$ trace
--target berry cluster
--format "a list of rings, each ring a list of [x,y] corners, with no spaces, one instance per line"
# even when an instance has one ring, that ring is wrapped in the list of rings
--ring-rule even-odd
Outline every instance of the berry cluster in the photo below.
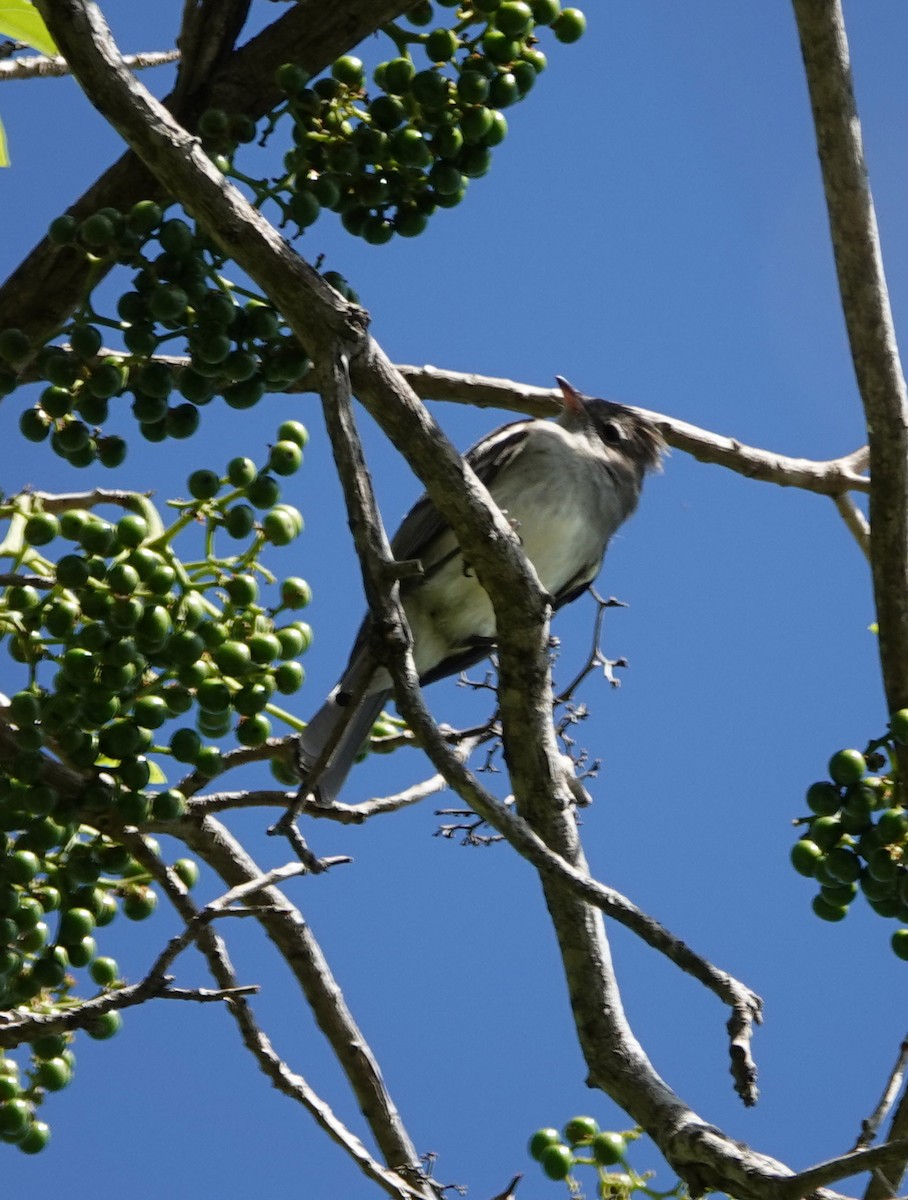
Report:
[[[74,499],[20,495],[0,504],[0,519],[7,523],[0,556],[12,560],[11,581],[0,594],[0,634],[24,681],[0,708],[0,1007],[26,1006],[63,1011],[81,969],[102,989],[117,984],[117,962],[99,953],[94,935],[121,911],[134,921],[152,914],[157,900],[150,875],[130,851],[128,829],[177,826],[188,810],[187,793],[225,768],[222,751],[213,741],[231,732],[240,746],[261,747],[271,734],[274,717],[299,727],[275,702],[300,688],[304,672],[297,660],[311,641],[310,627],[294,616],[311,598],[306,581],[290,577],[279,583],[257,561],[266,545],[285,546],[301,532],[303,518],[294,507],[281,503],[279,478],[299,469],[308,433],[299,421],[283,422],[261,468],[245,456],[231,460],[223,474],[200,468],[188,480],[189,499],[177,501],[169,528],[149,499],[131,492],[115,495],[128,512],[112,521],[89,509],[73,508]],[[34,1111],[43,1096],[68,1084],[74,1061],[65,1040],[48,1038],[32,1046],[32,1066],[22,1082],[15,1059],[0,1056],[0,1138],[36,1151],[48,1135]],[[193,534],[203,539],[203,555],[195,562],[177,557],[175,540]],[[88,1032],[97,1037],[110,1036],[120,1026],[117,1012],[98,1015]],[[190,858],[173,865],[186,886],[192,886],[199,872]],[[272,770],[289,783],[293,767],[274,762]],[[179,786],[168,786],[168,774],[193,773]],[[274,602],[267,606],[260,591],[273,585]]]
[[[884,771],[886,756],[891,762],[895,744],[908,745],[908,708],[891,715],[889,733],[871,743],[864,753],[854,749],[839,750],[829,761],[829,779],[812,783],[805,797],[812,816],[798,822],[807,828],[791,850],[791,861],[797,872],[816,881],[821,886],[812,903],[816,916],[832,923],[843,919],[860,891],[877,914],[908,924],[908,819],[903,796],[891,770]],[[901,928],[892,935],[891,944],[897,956],[908,961],[908,928]]]
[[[372,74],[373,89],[368,89],[362,60],[348,54],[334,62],[329,74],[311,84],[305,69],[291,62],[278,69],[277,82],[288,99],[272,113],[266,138],[284,116],[292,122],[293,147],[284,155],[284,176],[256,183],[243,173],[237,179],[253,186],[259,202],[276,200],[285,220],[304,230],[316,222],[323,208],[339,213],[346,230],[374,245],[388,242],[393,236],[418,237],[436,209],[452,208],[463,200],[470,179],[487,174],[493,149],[503,141],[509,129],[503,111],[525,97],[546,65],[546,57],[536,46],[536,31],[547,26],[561,42],[573,42],[583,34],[586,20],[578,9],[562,9],[558,0],[479,0],[442,2],[444,7],[458,9],[454,23],[419,32],[434,19],[431,4],[419,4],[406,15],[411,30],[392,24],[383,30],[395,44],[396,56],[378,64]],[[200,118],[200,130],[212,154],[231,150],[235,131],[230,114],[214,108]]]
[[[628,1145],[641,1136],[640,1128],[622,1132],[601,1130],[596,1120],[588,1116],[577,1116],[568,1121],[561,1131],[553,1127],[540,1128],[531,1136],[528,1146],[530,1156],[537,1160],[548,1179],[567,1182],[572,1196],[580,1195],[579,1185],[573,1173],[576,1167],[591,1167],[597,1170],[597,1196],[626,1200],[637,1190],[651,1196],[655,1194],[648,1185],[653,1173],[638,1174],[627,1162]],[[680,1180],[671,1192],[658,1192],[659,1196],[686,1197],[687,1192]]]
[[[384,29],[397,53],[374,68],[374,93],[368,93],[363,61],[347,54],[311,85],[306,70],[291,62],[278,69],[278,83],[287,98],[271,113],[265,140],[285,117],[292,123],[292,148],[286,152],[281,177],[256,179],[235,169],[231,159],[239,144],[254,141],[257,127],[248,116],[211,109],[201,115],[198,129],[217,164],[250,190],[257,205],[276,202],[283,220],[302,230],[314,224],[323,208],[339,213],[346,230],[374,244],[420,235],[434,211],[461,203],[470,180],[488,172],[493,149],[508,133],[503,110],[525,97],[546,65],[535,34],[547,26],[561,42],[575,42],[585,30],[583,13],[553,0],[439,0],[444,8],[457,8],[454,22],[423,32],[434,18],[431,3],[418,3],[407,15],[408,29],[393,23]],[[94,266],[81,307],[60,333],[66,344],[47,344],[37,354],[22,329],[0,330],[0,397],[16,390],[26,369],[46,383],[35,404],[20,416],[20,432],[32,442],[45,441],[73,466],[120,466],[128,448],[122,436],[104,432],[112,401],[127,394],[142,437],[150,441],[192,437],[200,423],[200,409],[219,395],[234,409],[251,408],[267,393],[297,387],[311,369],[310,361],[277,312],[260,297],[224,277],[225,256],[194,224],[150,199],[122,212],[108,206],[79,221],[67,213],[50,224],[51,241],[82,252]],[[95,310],[93,284],[111,266],[127,267],[133,274],[111,317]],[[348,300],[358,298],[334,270],[324,276]],[[105,351],[107,329],[115,345]]]
[[[250,408],[268,391],[281,391],[298,383],[311,367],[308,358],[272,307],[248,293],[249,298],[222,277],[223,257],[193,226],[151,201],[140,201],[126,214],[106,208],[78,223],[70,216],[59,217],[51,224],[50,237],[56,244],[73,246],[100,263],[116,263],[132,268],[131,286],[118,298],[116,319],[96,312],[89,295],[62,333],[68,344],[44,346],[31,366],[46,384],[35,406],[22,413],[19,430],[29,441],[49,440],[53,450],[74,466],[85,467],[97,461],[110,468],[122,464],[127,447],[122,437],[102,434],[113,399],[128,394],[141,435],[148,441],[191,437],[198,429],[201,408],[219,395],[234,409]],[[20,329],[8,328],[0,332],[0,394],[18,386],[17,369],[31,357],[30,341]],[[102,353],[105,328],[125,345],[125,352]],[[174,355],[187,351],[189,360],[165,356],[172,346]]]

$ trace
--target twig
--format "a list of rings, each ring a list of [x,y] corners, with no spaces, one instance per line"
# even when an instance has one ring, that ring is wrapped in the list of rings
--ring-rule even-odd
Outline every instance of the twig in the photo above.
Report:
[[[0,82],[12,80],[40,77],[57,77],[66,76],[71,73],[69,65],[62,56],[23,56],[0,61]],[[180,50],[175,50],[151,52],[122,56],[126,66],[133,70],[144,70],[180,60]]]
[[[282,831],[288,839],[299,859],[304,870],[312,874],[319,874],[328,870],[331,866],[350,863],[354,860],[347,856],[337,856],[319,859],[310,849],[294,823],[290,823]]]
[[[866,558],[870,560],[870,526],[863,512],[848,493],[842,493],[832,498],[846,525]]]
[[[29,586],[44,589],[55,587],[56,580],[49,577],[0,572],[0,586]]]
[[[556,696],[556,703],[563,704],[570,700],[579,686],[595,667],[602,666],[606,677],[613,687],[620,685],[620,681],[614,677],[612,669],[618,666],[627,666],[626,659],[608,660],[601,649],[601,633],[606,609],[612,607],[626,607],[624,603],[613,597],[604,600],[591,585],[588,590],[597,606],[591,650],[586,662],[571,682]]]
[[[872,1114],[861,1122],[861,1132],[855,1144],[854,1150],[865,1148],[873,1142],[880,1126],[895,1103],[903,1084],[906,1068],[908,1064],[908,1038],[902,1041],[896,1061],[888,1079],[880,1100]]]
[[[388,814],[419,803],[426,798],[444,790],[448,786],[442,775],[435,775],[393,795],[373,799],[357,805],[350,805],[335,801],[329,805],[308,803],[300,810],[305,817],[332,820],[341,824],[360,825],[374,816]],[[277,807],[284,808],[294,800],[297,791],[266,790],[213,793],[197,796],[189,800],[189,812],[191,817],[249,807]],[[179,832],[179,826],[169,821],[167,828]]]

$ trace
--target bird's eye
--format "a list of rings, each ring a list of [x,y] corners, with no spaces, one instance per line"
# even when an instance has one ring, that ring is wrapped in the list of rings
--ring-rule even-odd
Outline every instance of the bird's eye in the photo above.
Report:
[[[601,437],[607,443],[613,445],[618,445],[626,438],[623,429],[618,425],[612,422],[605,422],[601,428]]]

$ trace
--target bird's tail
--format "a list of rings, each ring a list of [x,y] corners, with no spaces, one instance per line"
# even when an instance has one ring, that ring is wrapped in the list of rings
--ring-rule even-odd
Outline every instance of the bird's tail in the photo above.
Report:
[[[347,707],[338,701],[338,695],[344,695],[340,687],[333,691],[326,702],[314,715],[299,738],[299,759],[304,771],[313,765],[341,722],[350,719],[331,756],[328,766],[317,781],[313,792],[318,803],[329,804],[336,799],[360,749],[367,738],[371,728],[390,696],[390,690],[383,690],[364,695],[351,719]]]

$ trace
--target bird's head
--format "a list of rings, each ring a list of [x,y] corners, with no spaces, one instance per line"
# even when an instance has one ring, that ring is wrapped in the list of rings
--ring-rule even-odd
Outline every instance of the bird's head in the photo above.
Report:
[[[565,424],[585,423],[592,428],[604,444],[629,458],[641,475],[650,470],[658,470],[666,447],[662,435],[652,422],[631,408],[615,402],[582,396],[564,377],[555,376],[562,393],[564,410],[561,420]]]

